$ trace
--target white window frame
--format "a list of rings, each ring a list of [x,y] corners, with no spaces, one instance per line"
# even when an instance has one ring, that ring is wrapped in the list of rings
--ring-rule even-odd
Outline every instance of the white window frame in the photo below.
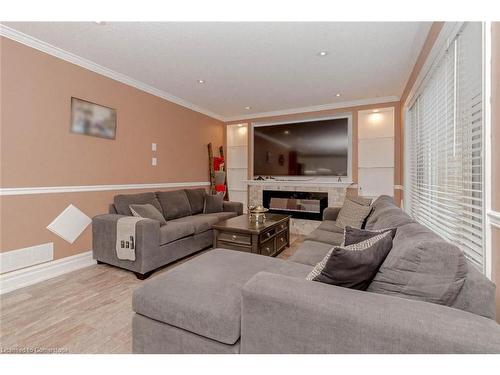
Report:
[[[484,113],[483,126],[483,143],[484,147],[483,156],[484,167],[483,176],[484,197],[483,202],[483,243],[484,249],[483,272],[490,280],[492,277],[492,257],[491,234],[491,221],[488,214],[491,210],[491,22],[483,22],[483,75],[482,79],[483,97],[483,109]],[[446,22],[434,44],[406,100],[403,104],[402,112],[403,114],[403,123],[408,125],[408,114],[410,109],[420,94],[426,82],[430,79],[431,73],[439,62],[451,40],[455,37],[464,24],[464,22]],[[403,142],[404,144],[404,182],[405,186],[403,194],[404,210],[409,212],[410,190],[410,177],[408,172],[410,169],[410,162],[408,156],[410,151],[408,142],[405,141],[409,138],[409,129],[405,125]]]

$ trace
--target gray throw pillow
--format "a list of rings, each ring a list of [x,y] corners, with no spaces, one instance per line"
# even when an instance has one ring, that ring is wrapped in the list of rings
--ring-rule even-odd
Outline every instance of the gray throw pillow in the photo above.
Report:
[[[388,231],[357,244],[343,247],[334,247],[327,255],[323,261],[324,266],[317,275],[311,275],[314,271],[307,277],[310,280],[358,290],[366,290],[377,273],[379,268],[391,250],[392,246],[392,241],[391,232]]]
[[[147,218],[159,221],[161,226],[167,224],[166,220],[157,208],[150,204],[133,204],[129,206],[132,215],[136,217]]]
[[[345,199],[342,207],[339,212],[336,222],[336,225],[341,228],[345,228],[346,226],[350,226],[356,228],[361,228],[366,218],[370,213],[373,207],[369,206],[366,206],[356,203],[349,199]]]
[[[350,196],[346,198],[354,202],[364,206],[370,206],[372,202],[372,200],[373,199],[360,196]]]
[[[396,234],[397,228],[390,228],[378,230],[369,230],[354,228],[347,225],[344,229],[344,241],[342,246],[347,246],[361,242],[385,232],[390,232],[392,240]]]
[[[223,201],[224,195],[220,194],[216,194],[214,195],[206,195],[205,198],[204,213],[214,213],[223,212]]]

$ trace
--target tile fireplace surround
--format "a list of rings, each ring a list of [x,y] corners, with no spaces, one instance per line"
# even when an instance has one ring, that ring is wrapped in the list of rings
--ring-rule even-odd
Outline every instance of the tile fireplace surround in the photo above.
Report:
[[[349,182],[337,182],[326,179],[294,180],[289,179],[285,180],[275,179],[277,180],[247,180],[248,188],[248,205],[256,205],[263,204],[263,190],[286,191],[323,192],[328,193],[328,206],[342,206],[345,197],[348,189],[354,192],[358,186]],[[307,235],[315,229],[321,223],[320,221],[292,218],[290,225],[291,234],[303,235]]]

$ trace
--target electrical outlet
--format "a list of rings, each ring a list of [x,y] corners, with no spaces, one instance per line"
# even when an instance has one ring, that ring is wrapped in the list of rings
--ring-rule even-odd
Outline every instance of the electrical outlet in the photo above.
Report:
[[[154,157],[152,159],[152,166],[157,166],[157,159],[158,158]]]
[[[157,151],[157,144],[156,143],[152,143],[151,149],[153,150],[151,151]]]

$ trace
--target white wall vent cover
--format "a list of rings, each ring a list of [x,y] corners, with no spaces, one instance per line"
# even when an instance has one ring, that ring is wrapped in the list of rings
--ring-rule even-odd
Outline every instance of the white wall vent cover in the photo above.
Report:
[[[91,222],[91,218],[86,215],[71,203],[67,208],[52,221],[46,228],[70,243],[73,243],[87,227]]]
[[[48,262],[53,260],[53,243],[47,243],[38,245],[21,249],[8,251],[6,252],[0,253],[0,273],[5,273],[42,263]]]

